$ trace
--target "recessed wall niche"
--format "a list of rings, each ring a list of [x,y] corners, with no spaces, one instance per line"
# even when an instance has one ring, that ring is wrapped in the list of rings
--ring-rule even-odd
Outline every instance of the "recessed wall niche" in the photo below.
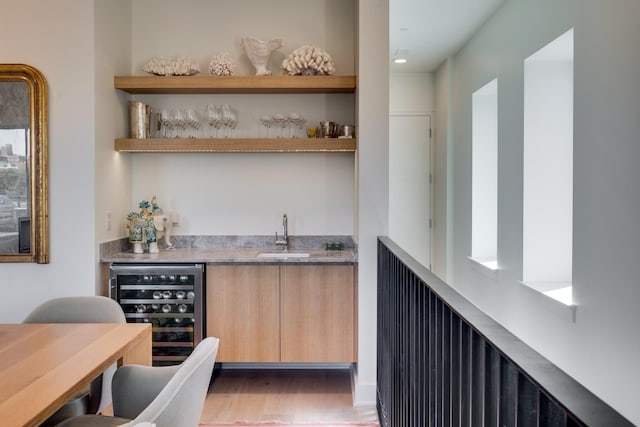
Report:
[[[523,198],[523,282],[532,287],[567,304],[571,304],[572,259],[573,189],[573,28],[525,59],[524,64],[524,119]]]

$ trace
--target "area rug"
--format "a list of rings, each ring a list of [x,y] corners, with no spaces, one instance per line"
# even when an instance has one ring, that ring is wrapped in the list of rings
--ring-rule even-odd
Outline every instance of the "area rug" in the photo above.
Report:
[[[379,427],[379,423],[362,423],[358,422],[354,423],[293,423],[271,422],[245,423],[241,421],[236,423],[200,423],[199,427]]]

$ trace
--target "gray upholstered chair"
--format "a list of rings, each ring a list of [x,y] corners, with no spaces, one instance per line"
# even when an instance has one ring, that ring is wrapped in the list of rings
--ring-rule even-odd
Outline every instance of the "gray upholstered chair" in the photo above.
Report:
[[[65,297],[49,300],[36,307],[25,319],[22,323],[126,323],[126,316],[118,303],[109,298],[101,296],[81,296],[77,297]],[[117,365],[112,365],[100,376],[92,382],[89,391],[78,394],[47,420],[42,426],[52,426],[68,418],[85,414],[95,414],[111,404],[111,394],[110,390],[111,380]]]
[[[201,417],[219,345],[219,339],[210,337],[200,342],[188,358],[178,366],[155,367],[135,365],[126,365],[119,368],[114,375],[112,386],[114,417],[95,415],[88,415],[71,418],[60,423],[57,427],[101,427],[132,426],[145,422],[153,423],[157,427],[197,427]]]

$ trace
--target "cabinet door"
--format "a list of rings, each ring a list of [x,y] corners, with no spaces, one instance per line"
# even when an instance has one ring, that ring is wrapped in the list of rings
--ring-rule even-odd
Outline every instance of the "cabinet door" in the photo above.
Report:
[[[279,289],[279,267],[275,265],[207,265],[206,302],[206,311],[207,336],[220,337],[220,346],[216,360],[220,362],[280,362]]]
[[[298,266],[282,265],[281,270],[281,340],[282,362],[355,362],[355,307],[354,270],[352,265],[310,265]]]

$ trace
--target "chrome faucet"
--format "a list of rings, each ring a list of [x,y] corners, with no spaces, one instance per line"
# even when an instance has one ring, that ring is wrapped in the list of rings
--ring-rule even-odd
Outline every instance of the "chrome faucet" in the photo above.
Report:
[[[283,216],[282,222],[283,226],[283,235],[281,239],[278,238],[278,234],[277,232],[275,233],[276,241],[276,245],[283,245],[283,248],[284,252],[288,252],[288,243],[289,245],[288,238],[289,240],[288,231],[288,219],[286,213]]]

